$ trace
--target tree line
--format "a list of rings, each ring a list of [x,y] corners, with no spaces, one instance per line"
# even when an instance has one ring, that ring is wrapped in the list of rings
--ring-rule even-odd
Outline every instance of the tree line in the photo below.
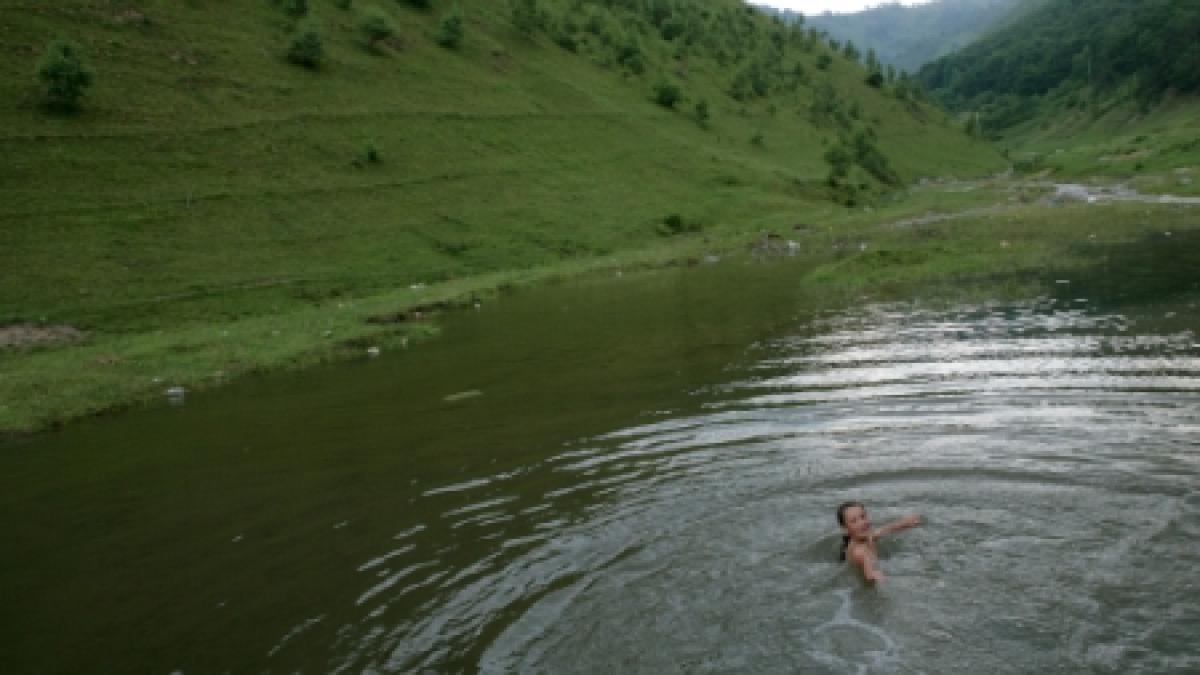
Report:
[[[1191,0],[1049,0],[1017,22],[953,54],[923,66],[917,77],[934,98],[955,111],[982,111],[982,124],[993,131],[1006,129],[1036,116],[1049,102],[1073,108],[1101,98],[1132,100],[1148,107],[1170,91],[1191,94],[1200,93],[1200,1]]]

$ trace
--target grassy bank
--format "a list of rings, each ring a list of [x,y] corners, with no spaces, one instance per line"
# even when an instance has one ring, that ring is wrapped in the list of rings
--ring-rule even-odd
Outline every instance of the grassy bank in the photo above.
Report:
[[[1192,196],[1200,194],[1200,101],[1194,97],[1168,98],[1149,110],[1135,103],[1118,99],[1088,110],[1062,110],[1048,114],[1013,130],[1001,143],[1014,164],[1028,173],[1044,173],[1063,180],[1081,179],[1110,183],[1123,181],[1141,192]]]
[[[314,300],[274,314],[187,322],[174,327],[135,332],[95,334],[79,343],[0,353],[0,430],[12,432],[42,429],[77,417],[162,399],[168,387],[207,388],[253,372],[303,367],[323,361],[368,358],[368,349],[418,349],[421,340],[436,334],[436,313],[488,302],[508,288],[568,277],[689,262],[709,253],[736,254],[767,246],[786,247],[789,240],[810,271],[804,282],[847,293],[902,284],[992,278],[1007,284],[1029,272],[1068,272],[1104,262],[1112,248],[1149,237],[1186,236],[1200,232],[1196,207],[1152,204],[1075,204],[1057,207],[1020,202],[1021,187],[999,180],[966,185],[934,185],[916,189],[871,211],[835,209],[806,224],[762,222],[752,235],[738,226],[670,240],[653,247],[364,295]]]
[[[852,252],[817,266],[809,279],[813,282],[865,287],[894,283],[995,278],[999,280],[1034,273],[1070,274],[1102,263],[1111,265],[1114,274],[1138,275],[1144,271],[1107,258],[1117,248],[1156,238],[1169,243],[1173,236],[1180,246],[1189,246],[1200,229],[1200,208],[1193,206],[1127,203],[1091,204],[1077,203],[1055,207],[1007,201],[928,224],[886,224],[859,228],[860,242],[850,246]]]

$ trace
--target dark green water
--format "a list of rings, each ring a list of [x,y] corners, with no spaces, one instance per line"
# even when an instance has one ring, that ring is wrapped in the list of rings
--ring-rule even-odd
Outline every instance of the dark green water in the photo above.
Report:
[[[243,382],[178,406],[135,412],[0,446],[0,672],[96,672],[665,672],[694,671],[845,672],[1157,671],[1200,668],[1197,537],[1200,533],[1200,295],[1176,242],[1103,252],[1093,276],[1048,281],[1035,297],[1001,300],[960,289],[848,298],[800,284],[801,268],[745,261],[557,286],[511,295],[449,319],[442,340],[364,362]],[[835,505],[848,497],[866,500],[877,521],[913,510],[928,522],[882,546],[886,585],[869,590],[836,562]],[[1112,266],[1150,260],[1124,283]]]

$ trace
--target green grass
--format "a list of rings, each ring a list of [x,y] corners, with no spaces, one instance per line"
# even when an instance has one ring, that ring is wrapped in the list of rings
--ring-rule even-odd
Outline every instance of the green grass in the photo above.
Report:
[[[758,239],[740,227],[712,230],[707,237],[669,239],[656,246],[600,257],[593,256],[519,271],[509,271],[363,296],[335,298],[288,305],[286,309],[260,316],[187,323],[140,332],[98,333],[82,344],[2,354],[4,403],[0,408],[0,429],[8,431],[40,429],[82,416],[161,398],[168,387],[208,388],[249,373],[308,366],[323,361],[366,357],[370,345],[384,349],[419,348],[418,341],[436,334],[436,322],[429,319],[394,321],[420,308],[454,308],[485,301],[507,288],[564,277],[678,263],[708,252],[737,252]],[[963,281],[994,277],[1000,285],[1017,283],[1023,273],[1080,268],[1095,264],[1094,247],[1129,243],[1146,236],[1171,231],[1181,233],[1200,228],[1193,207],[1142,204],[1074,205],[1052,208],[1007,200],[1012,186],[994,180],[964,192],[959,185],[924,187],[878,209],[831,212],[823,224],[798,231],[783,223],[761,223],[762,229],[796,241],[811,270],[806,282],[844,293],[909,284]],[[930,224],[910,224],[912,218],[934,214],[949,216]]]
[[[1193,98],[1169,98],[1157,106],[1146,110],[1135,104],[1114,99],[1090,111],[1070,110],[1053,110],[1017,130],[1002,142],[1014,160],[1036,158],[1038,168],[1050,171],[1053,176],[1067,179],[1084,178],[1108,182],[1125,181],[1140,191],[1159,194],[1200,195],[1200,101]]]
[[[1200,231],[1196,207],[1152,204],[1114,203],[1102,205],[1073,204],[1055,208],[1038,205],[1008,203],[986,212],[969,214],[928,225],[862,228],[858,242],[850,241],[845,257],[815,266],[810,280],[841,285],[869,286],[878,284],[965,280],[991,276],[1000,278],[1034,272],[1068,272],[1094,265],[1101,247],[1131,244],[1149,236]]]
[[[647,66],[640,75],[619,68],[601,38],[581,30],[577,53],[561,49],[544,32],[527,39],[512,27],[507,3],[464,0],[465,39],[455,50],[434,41],[446,3],[421,12],[397,2],[355,3],[350,11],[314,0],[307,20],[321,28],[326,57],[315,71],[290,64],[283,58],[297,22],[267,0],[207,4],[156,0],[138,3],[80,1],[0,7],[0,279],[0,323],[70,324],[89,334],[84,344],[0,352],[0,430],[27,430],[160,395],[165,383],[202,387],[244,373],[360,354],[364,340],[398,341],[395,327],[363,323],[370,314],[402,311],[423,301],[406,290],[414,283],[459,302],[507,283],[601,267],[676,259],[710,249],[739,247],[762,229],[787,233],[795,222],[850,229],[888,209],[953,208],[966,197],[954,194],[902,199],[869,185],[871,213],[830,203],[823,155],[841,132],[836,126],[809,120],[815,85],[827,77],[842,100],[859,104],[855,128],[873,127],[881,149],[901,178],[983,175],[1004,167],[994,147],[966,138],[930,106],[905,102],[865,85],[861,69],[837,57],[827,73],[814,68],[815,54],[789,48],[785,58],[805,62],[813,83],[743,103],[725,94],[738,63],[662,40],[627,16],[609,22],[637,35]],[[44,46],[60,36],[78,43],[96,77],[77,114],[54,114],[40,108],[32,71]],[[362,13],[378,10],[396,27],[395,39],[367,48],[357,25]],[[678,84],[684,97],[673,112],[654,104],[653,87],[664,79]],[[673,213],[702,227],[699,233],[664,238],[660,223]],[[712,116],[702,128],[687,114],[703,98]],[[569,3],[541,3],[561,16]],[[379,162],[365,161],[368,146],[377,150]]]

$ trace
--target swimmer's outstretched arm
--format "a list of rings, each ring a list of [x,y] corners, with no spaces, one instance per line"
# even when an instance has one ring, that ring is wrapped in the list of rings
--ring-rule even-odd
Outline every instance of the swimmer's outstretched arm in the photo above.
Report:
[[[871,533],[872,538],[878,538],[894,532],[909,528],[920,524],[921,520],[920,516],[916,514],[910,514],[877,529]]]

